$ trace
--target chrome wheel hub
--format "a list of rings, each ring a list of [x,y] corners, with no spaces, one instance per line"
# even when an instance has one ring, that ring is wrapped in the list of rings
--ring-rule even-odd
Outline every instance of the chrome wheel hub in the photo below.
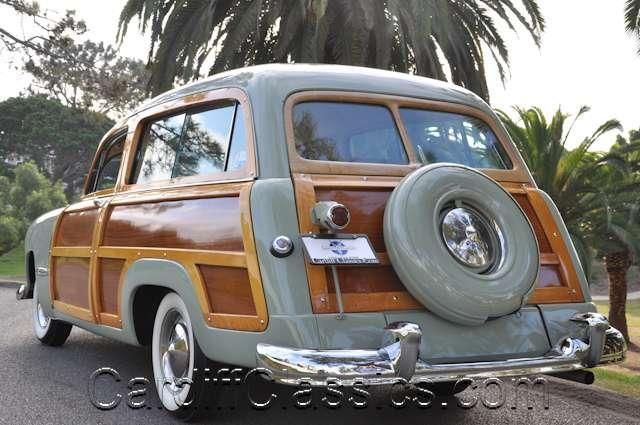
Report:
[[[472,208],[464,206],[458,206],[446,211],[443,216],[441,227],[442,237],[446,247],[454,258],[463,265],[478,273],[485,272],[494,266],[499,260],[501,249],[501,242],[500,231],[495,223],[491,223],[481,214]]]
[[[181,391],[187,382],[186,380],[181,382],[181,378],[187,378],[189,374],[190,352],[189,334],[188,329],[183,317],[176,311],[172,311],[166,316],[161,330],[160,341],[160,358],[163,374],[169,388],[175,391]]]

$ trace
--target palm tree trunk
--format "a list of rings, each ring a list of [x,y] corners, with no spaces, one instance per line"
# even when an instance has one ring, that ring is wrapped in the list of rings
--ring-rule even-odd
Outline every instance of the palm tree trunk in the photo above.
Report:
[[[627,270],[630,266],[630,255],[628,250],[605,254],[605,264],[609,279],[609,299],[610,303],[609,320],[612,326],[619,330],[623,335],[626,341],[629,342],[629,337],[626,319],[627,279],[626,281]]]

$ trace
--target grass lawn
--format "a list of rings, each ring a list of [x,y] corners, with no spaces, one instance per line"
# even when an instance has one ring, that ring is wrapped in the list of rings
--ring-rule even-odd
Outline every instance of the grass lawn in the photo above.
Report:
[[[595,385],[605,388],[630,396],[640,398],[640,352],[637,348],[640,347],[640,300],[627,301],[627,321],[630,337],[632,342],[636,347],[630,347],[625,362],[619,365],[601,367],[593,369],[596,378]],[[596,304],[599,312],[607,315],[609,310],[609,306],[607,301],[597,301]]]
[[[0,277],[22,277],[25,273],[24,267],[25,262],[24,257],[24,245],[22,244],[0,257]]]

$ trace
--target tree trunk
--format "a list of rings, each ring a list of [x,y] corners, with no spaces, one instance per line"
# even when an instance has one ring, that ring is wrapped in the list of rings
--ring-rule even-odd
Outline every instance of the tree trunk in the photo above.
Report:
[[[605,255],[605,263],[609,281],[609,298],[610,305],[609,318],[610,324],[621,332],[628,343],[629,337],[626,316],[627,283],[626,278],[627,271],[630,266],[630,252],[625,250]]]

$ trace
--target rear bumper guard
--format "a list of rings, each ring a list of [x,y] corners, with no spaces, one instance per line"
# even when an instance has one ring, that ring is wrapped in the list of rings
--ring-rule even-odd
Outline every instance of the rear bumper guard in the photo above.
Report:
[[[627,347],[621,333],[610,325],[603,315],[596,313],[580,313],[570,319],[587,327],[587,341],[576,338],[563,338],[548,353],[538,357],[512,359],[501,361],[445,364],[430,364],[418,358],[422,333],[418,325],[406,322],[395,322],[385,327],[385,343],[379,350],[317,350],[281,347],[262,343],[257,344],[257,360],[259,366],[267,368],[275,381],[285,384],[296,385],[303,381],[315,386],[325,385],[328,379],[335,379],[345,386],[350,386],[357,382],[373,385],[393,384],[401,378],[411,382],[430,382],[453,381],[465,378],[476,379],[495,377],[558,373],[588,368],[601,364],[622,362],[625,358]]]

